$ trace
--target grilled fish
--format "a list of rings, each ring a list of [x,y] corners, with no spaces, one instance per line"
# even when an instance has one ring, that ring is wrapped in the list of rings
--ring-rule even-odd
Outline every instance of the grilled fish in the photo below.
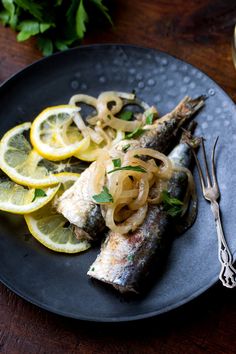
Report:
[[[110,231],[103,245],[100,253],[95,261],[91,266],[87,274],[91,277],[106,283],[110,284],[122,293],[133,292],[139,292],[148,274],[155,264],[157,260],[161,257],[167,241],[171,235],[171,226],[175,218],[169,215],[163,202],[157,205],[149,205],[147,216],[143,224],[135,231],[128,235],[123,235]],[[167,187],[170,197],[177,198],[183,201],[188,185],[188,179],[187,174],[183,171],[175,171],[168,183]],[[172,151],[169,156],[173,164],[177,166],[188,167],[191,161],[191,150],[189,146],[185,141],[187,135],[184,135],[183,139]],[[195,145],[199,144],[199,140],[191,140]]]
[[[90,191],[90,181],[97,162],[93,162],[81,175],[77,182],[58,199],[56,207],[58,212],[62,214],[74,227],[74,231],[78,239],[84,239],[95,240],[99,238],[105,228],[105,223],[101,211],[100,206],[94,203]],[[111,154],[115,156],[115,153],[120,150],[138,148],[138,147],[147,148],[152,148],[161,152],[167,152],[174,137],[176,135],[180,127],[194,114],[204,105],[204,97],[200,96],[199,98],[193,99],[186,97],[180,102],[174,110],[154,122],[152,129],[145,131],[144,134],[135,140],[124,140],[119,143],[112,149]]]

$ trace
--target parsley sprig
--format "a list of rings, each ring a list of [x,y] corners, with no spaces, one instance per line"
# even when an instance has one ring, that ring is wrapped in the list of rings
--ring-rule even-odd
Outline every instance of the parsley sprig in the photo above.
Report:
[[[130,121],[133,117],[133,112],[131,111],[124,111],[120,113],[119,113],[118,117],[123,120],[128,121]]]
[[[133,171],[146,173],[147,172],[146,169],[145,170],[142,166],[136,165],[138,166],[133,166],[129,165],[127,166],[119,167],[114,169],[107,172],[109,174],[117,171],[124,170],[128,170]]]
[[[130,133],[126,133],[125,135],[125,139],[135,139],[140,136],[145,132],[145,130],[139,127],[137,127],[134,131]]]
[[[110,194],[108,189],[105,185],[102,192],[96,195],[94,195],[91,197],[95,200],[94,201],[100,204],[107,203],[111,203],[113,202],[113,198],[111,194]]]
[[[183,202],[176,198],[172,197],[171,197],[170,193],[166,190],[163,190],[161,195],[162,197],[162,201],[164,205],[164,208],[170,216],[175,217],[181,214],[183,205]]]
[[[84,36],[90,19],[95,19],[101,15],[112,25],[112,21],[108,9],[104,4],[104,0],[52,0],[46,1],[32,0],[0,0],[0,23],[13,29],[18,32],[17,39],[19,42],[24,41],[31,37],[37,37],[38,45],[44,55],[49,55],[58,50],[60,51],[77,44]]]
[[[119,158],[115,159],[112,160],[112,161],[115,168],[117,168],[121,167],[121,159]]]
[[[37,198],[42,197],[46,197],[47,195],[44,190],[40,189],[35,189],[34,196],[32,200],[33,203]]]

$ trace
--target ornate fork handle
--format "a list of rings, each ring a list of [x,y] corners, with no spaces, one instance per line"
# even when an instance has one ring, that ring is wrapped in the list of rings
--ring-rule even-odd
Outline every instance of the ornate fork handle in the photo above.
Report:
[[[215,220],[218,239],[218,257],[221,264],[221,270],[219,276],[219,278],[225,287],[232,288],[236,286],[236,271],[232,264],[233,261],[231,253],[227,245],[222,226],[220,214],[220,209],[219,205],[217,201],[213,200],[212,202],[211,200],[211,207]]]

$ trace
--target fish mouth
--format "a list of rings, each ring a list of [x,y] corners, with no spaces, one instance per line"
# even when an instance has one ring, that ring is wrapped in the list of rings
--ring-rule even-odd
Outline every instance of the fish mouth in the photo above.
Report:
[[[187,96],[187,99],[186,106],[190,112],[191,111],[193,113],[198,111],[201,107],[203,107],[205,101],[207,97],[205,96],[207,95],[201,95],[194,99],[191,99],[191,98]]]

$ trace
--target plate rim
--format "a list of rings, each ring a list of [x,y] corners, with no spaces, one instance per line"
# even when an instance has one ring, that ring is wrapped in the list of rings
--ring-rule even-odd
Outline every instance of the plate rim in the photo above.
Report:
[[[185,297],[180,301],[176,303],[171,304],[161,309],[148,312],[141,314],[129,316],[124,316],[120,317],[116,316],[110,317],[92,317],[84,315],[78,314],[80,315],[75,315],[72,313],[65,312],[51,308],[51,307],[34,300],[30,297],[21,294],[21,291],[14,289],[14,287],[8,284],[7,280],[2,280],[2,277],[0,280],[4,285],[22,299],[42,309],[57,315],[67,318],[89,322],[98,323],[123,323],[127,322],[140,321],[146,319],[157,317],[159,315],[165,314],[178,308],[182,307],[186,304],[192,301],[212,287],[218,280],[217,275],[212,281],[205,286],[202,287],[195,292]]]
[[[15,289],[5,277],[0,274],[0,281],[9,289],[15,293],[19,297],[40,308],[61,316],[78,320],[93,322],[113,323],[120,322],[128,322],[141,320],[158,316],[166,313],[182,306],[193,300],[202,294],[214,285],[219,279],[217,275],[209,282],[187,296],[175,303],[170,304],[157,310],[146,312],[141,314],[125,316],[99,317],[94,317],[78,314],[64,312],[42,303],[22,293],[19,289]],[[155,52],[177,60],[183,64],[187,64],[191,68],[196,69],[204,74],[231,103],[235,106],[235,104],[233,100],[222,87],[203,70],[185,60],[179,58],[174,55],[170,54],[166,51],[164,51],[151,47],[147,47],[134,44],[120,43],[97,43],[95,44],[88,44],[75,47],[62,52],[58,52],[46,57],[43,57],[33,62],[22,69],[20,69],[11,75],[0,84],[0,96],[3,89],[6,90],[8,85],[17,80],[23,75],[34,68],[59,56],[68,55],[72,52],[76,52],[81,50],[101,48],[106,48],[108,49],[114,47],[133,48],[138,50]],[[236,250],[233,254],[233,258],[235,261]]]
[[[235,103],[229,95],[212,77],[203,70],[186,60],[181,59],[174,55],[169,53],[166,51],[151,47],[142,46],[142,45],[123,43],[117,43],[110,42],[106,43],[97,43],[80,45],[66,50],[54,53],[51,55],[43,57],[34,61],[28,65],[23,68],[18,70],[0,83],[0,92],[2,87],[6,85],[16,78],[19,74],[19,76],[29,70],[34,66],[41,65],[45,61],[52,60],[50,59],[58,56],[62,56],[72,52],[91,48],[102,47],[106,48],[111,47],[127,47],[131,48],[138,49],[160,53],[175,59],[184,64],[188,64],[191,68],[196,69],[201,72],[215,85],[217,85],[217,87],[235,106]]]

